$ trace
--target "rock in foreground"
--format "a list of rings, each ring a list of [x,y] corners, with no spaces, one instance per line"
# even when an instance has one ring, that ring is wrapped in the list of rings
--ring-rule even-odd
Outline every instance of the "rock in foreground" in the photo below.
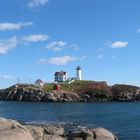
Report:
[[[0,118],[0,140],[34,140],[31,135],[29,131],[22,125],[16,121],[12,120],[4,119],[5,118]]]
[[[60,126],[44,125],[24,125],[24,126],[17,122],[17,121],[0,118],[0,140],[118,140],[111,132],[103,128],[87,129],[84,128],[71,130],[66,132],[64,128]]]

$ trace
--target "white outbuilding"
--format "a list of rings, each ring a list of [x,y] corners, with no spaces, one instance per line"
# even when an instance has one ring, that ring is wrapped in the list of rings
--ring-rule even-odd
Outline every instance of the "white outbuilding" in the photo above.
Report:
[[[45,86],[44,85],[44,81],[40,79],[38,79],[35,81],[35,85],[41,87]]]

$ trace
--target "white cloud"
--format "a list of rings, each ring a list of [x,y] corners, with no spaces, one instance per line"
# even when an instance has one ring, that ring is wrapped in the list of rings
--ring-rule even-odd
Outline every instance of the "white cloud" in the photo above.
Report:
[[[69,47],[73,49],[73,51],[79,51],[80,49],[79,45],[75,44],[74,44]]]
[[[111,48],[122,48],[127,46],[128,44],[128,42],[118,41],[115,42],[110,45]]]
[[[97,59],[100,59],[98,60],[103,59],[115,59],[116,57],[112,55],[108,55],[100,54],[97,56]]]
[[[64,65],[72,61],[81,60],[85,58],[85,56],[80,57],[72,56],[64,56],[60,57],[53,57],[48,60],[48,63],[55,65]]]
[[[31,9],[38,8],[45,5],[50,1],[48,0],[30,0],[30,2],[26,5]]]
[[[74,57],[78,60],[82,60],[86,58],[86,56],[83,56],[79,57]]]
[[[102,54],[100,54],[96,57],[99,59],[105,58],[104,57],[104,55]]]
[[[5,75],[1,75],[3,76],[0,76],[0,81],[7,80],[12,78],[12,76]]]
[[[32,42],[45,41],[49,39],[49,36],[47,35],[39,34],[35,34],[37,35],[33,35],[22,37],[21,40],[28,42]]]
[[[49,49],[53,51],[60,51],[64,49],[64,47],[67,43],[63,41],[54,41],[50,43],[44,48]]]
[[[0,23],[0,31],[14,30],[19,30],[23,27],[28,26],[30,26],[34,23],[30,22],[17,23],[13,23],[5,22],[4,23]]]
[[[98,48],[97,53],[100,53],[104,51],[106,49],[104,48]]]
[[[85,56],[78,57],[76,56],[62,56],[60,57],[53,57],[48,59],[42,58],[41,58],[38,60],[37,61],[38,64],[47,64],[47,63],[55,65],[64,65],[72,61],[81,60],[85,59],[87,57]]]
[[[140,32],[140,27],[138,30],[139,34]]]
[[[37,62],[40,64],[46,64],[47,62],[48,61],[44,58],[40,58]]]
[[[18,42],[17,38],[15,37],[11,37],[13,38],[7,39],[3,40],[5,39],[1,40],[0,41],[0,54],[5,54],[9,51],[17,46]]]
[[[63,56],[61,57],[53,57],[48,60],[48,63],[56,65],[64,65],[72,61],[75,61],[77,59],[75,57],[69,56]]]

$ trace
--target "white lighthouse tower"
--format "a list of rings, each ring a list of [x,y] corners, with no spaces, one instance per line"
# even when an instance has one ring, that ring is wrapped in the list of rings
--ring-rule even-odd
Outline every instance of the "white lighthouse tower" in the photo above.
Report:
[[[77,65],[76,72],[76,80],[82,80],[82,70],[79,65],[78,67]]]

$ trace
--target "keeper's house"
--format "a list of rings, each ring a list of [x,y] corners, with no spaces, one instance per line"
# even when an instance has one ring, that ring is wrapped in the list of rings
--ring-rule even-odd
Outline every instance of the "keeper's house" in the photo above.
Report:
[[[68,72],[61,71],[59,72],[55,72],[54,77],[55,77],[54,81],[57,82],[66,82],[68,80],[67,73]]]

